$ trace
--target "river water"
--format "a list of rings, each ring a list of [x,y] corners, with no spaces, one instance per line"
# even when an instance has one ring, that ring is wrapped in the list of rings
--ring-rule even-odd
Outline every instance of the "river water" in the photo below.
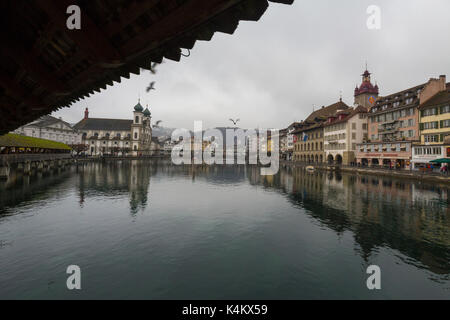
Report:
[[[260,176],[260,168],[252,166],[177,166],[161,161],[127,161],[103,163],[89,163],[61,171],[34,175],[30,177],[14,176],[7,182],[0,182],[0,299],[318,299],[450,299],[450,225],[449,190],[443,186],[371,176],[317,172],[310,173],[300,168],[283,167],[276,176]],[[368,290],[366,268],[375,264],[381,269],[381,290]],[[67,290],[68,265],[78,265],[81,270],[81,290]]]

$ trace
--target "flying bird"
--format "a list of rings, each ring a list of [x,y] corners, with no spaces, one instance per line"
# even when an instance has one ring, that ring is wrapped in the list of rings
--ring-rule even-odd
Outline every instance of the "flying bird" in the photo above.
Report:
[[[160,120],[156,121],[156,123],[152,126],[155,128],[159,128],[159,124],[163,121],[161,120]]]
[[[234,125],[238,124],[236,123],[240,121],[240,119],[238,119],[234,120],[230,118],[229,120],[232,122],[233,122]]]
[[[155,85],[155,81],[152,81],[148,87],[147,86],[146,92],[148,92],[152,90],[156,90],[154,86]]]

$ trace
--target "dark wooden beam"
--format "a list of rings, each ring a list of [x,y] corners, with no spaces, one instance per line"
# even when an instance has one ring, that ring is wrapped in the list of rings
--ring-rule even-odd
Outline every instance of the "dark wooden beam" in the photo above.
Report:
[[[13,81],[12,81],[10,77],[2,71],[0,71],[0,85],[4,88],[6,92],[16,100],[22,103],[18,105],[26,105],[32,107],[44,107],[48,104],[45,103],[37,97],[33,96],[28,93],[20,86]]]
[[[57,94],[67,94],[70,92],[70,88],[63,84],[55,77],[51,74],[48,70],[38,59],[35,52],[27,52],[27,50],[19,45],[16,40],[12,38],[4,32],[0,32],[3,40],[3,44],[0,48],[0,52],[4,55],[9,57],[13,60],[34,80],[41,86]]]
[[[172,38],[178,36],[194,27],[203,23],[210,18],[237,4],[243,0],[233,0],[229,1],[217,0],[210,0],[206,2],[201,0],[192,0],[185,3],[164,17],[144,31],[141,32],[128,42],[120,49],[123,55],[130,56],[145,52],[160,44],[164,41],[170,40]]]
[[[112,46],[107,37],[97,26],[88,15],[87,10],[83,10],[81,5],[81,30],[69,30],[66,25],[66,21],[69,16],[66,12],[67,8],[71,5],[76,4],[76,1],[72,0],[60,0],[56,1],[40,0],[36,0],[39,5],[53,21],[57,25],[59,30],[63,32],[78,45],[79,48],[87,55],[92,56],[92,58],[99,62],[121,63],[123,59],[119,52]]]
[[[105,32],[107,36],[111,37],[122,30],[126,26],[133,22],[139,17],[143,14],[151,9],[161,1],[159,0],[150,0],[142,1],[138,2],[134,0],[131,4],[126,10],[121,10],[119,18],[118,16],[118,21],[112,21],[107,24],[104,28]]]

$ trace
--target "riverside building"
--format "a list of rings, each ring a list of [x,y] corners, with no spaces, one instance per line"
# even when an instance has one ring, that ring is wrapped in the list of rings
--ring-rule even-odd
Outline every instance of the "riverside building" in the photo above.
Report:
[[[412,162],[414,169],[419,169],[426,166],[431,161],[444,158],[450,158],[450,83],[446,83],[446,76],[441,76],[438,82],[435,81],[435,91],[438,90],[438,93],[424,101],[419,107],[420,143],[413,146]]]
[[[311,163],[321,163],[325,162],[324,139],[324,132],[323,127],[328,118],[342,111],[349,109],[349,106],[340,100],[336,103],[319,109],[310,114],[307,119],[299,124],[298,128],[293,133],[296,137],[294,147],[294,160]]]
[[[152,150],[151,146],[152,142],[151,114],[148,107],[144,110],[139,101],[133,111],[133,120],[122,119],[89,118],[89,112],[86,107],[84,118],[73,127],[82,133],[82,142],[87,145],[87,154],[91,156],[113,155],[118,156],[147,156],[152,154]]]
[[[358,164],[364,166],[378,166],[396,168],[412,169],[412,152],[413,146],[419,144],[420,137],[419,118],[419,106],[440,92],[445,88],[445,76],[442,76],[438,79],[430,79],[427,83],[420,85],[383,97],[378,98],[374,106],[370,108],[368,115],[368,138],[366,142],[357,145],[357,151],[356,155]]]
[[[336,115],[329,116],[327,121],[324,125],[324,148],[326,159],[329,164],[339,164],[350,165],[356,163],[356,145],[367,139],[367,109],[362,106],[357,106],[357,107],[338,112]]]

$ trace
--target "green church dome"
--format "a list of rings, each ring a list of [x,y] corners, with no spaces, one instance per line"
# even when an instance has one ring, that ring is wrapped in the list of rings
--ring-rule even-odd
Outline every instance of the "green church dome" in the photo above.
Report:
[[[138,112],[142,112],[144,110],[141,104],[140,103],[139,101],[138,103],[134,108],[134,110]]]

